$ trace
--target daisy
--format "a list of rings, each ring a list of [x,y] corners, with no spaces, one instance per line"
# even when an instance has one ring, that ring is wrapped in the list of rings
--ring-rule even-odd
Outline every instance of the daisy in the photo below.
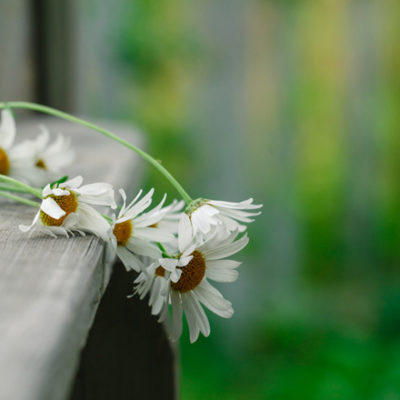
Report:
[[[49,183],[43,190],[43,199],[39,210],[30,226],[19,225],[22,232],[26,232],[33,228],[37,229],[55,237],[58,233],[67,236],[74,231],[84,235],[84,231],[88,231],[105,240],[109,239],[108,233],[110,226],[101,214],[92,207],[92,205],[116,207],[114,199],[114,191],[111,185],[106,183],[95,183],[81,186],[83,181],[83,177],[79,176],[62,183],[57,184],[53,188]]]
[[[246,231],[246,226],[239,222],[249,223],[255,221],[249,217],[260,215],[260,212],[248,211],[260,208],[262,205],[253,204],[253,199],[251,198],[241,202],[231,202],[211,200],[201,199],[197,199],[190,204],[184,212],[189,216],[192,228],[192,233],[195,237],[199,233],[204,235],[210,233],[212,229],[218,226],[227,232],[231,232],[235,231],[242,232]]]
[[[210,328],[207,317],[200,303],[216,314],[224,318],[230,318],[233,314],[232,304],[223,297],[221,293],[209,283],[209,279],[219,282],[234,282],[238,276],[236,269],[241,263],[231,260],[224,259],[243,249],[248,243],[247,234],[236,240],[238,233],[234,232],[222,238],[217,232],[202,244],[194,243],[189,234],[179,234],[178,243],[179,252],[176,257],[166,258],[160,258],[159,265],[153,264],[136,279],[136,291],[142,298],[150,291],[150,304],[153,313],[159,312],[161,321],[168,321],[168,304],[172,304],[172,319],[170,323],[170,336],[172,340],[176,340],[180,337],[182,330],[182,314],[185,313],[189,327],[191,343],[196,341],[200,332],[205,336],[209,336]],[[180,232],[191,230],[189,218],[183,220]]]
[[[161,255],[161,251],[159,247],[155,242],[165,243],[174,240],[174,236],[169,225],[162,222],[163,217],[174,218],[176,204],[162,208],[166,198],[165,195],[161,202],[153,209],[145,213],[143,212],[151,205],[154,189],[152,189],[144,196],[139,201],[142,191],[141,189],[137,195],[128,206],[126,203],[126,196],[125,191],[121,188],[120,193],[123,200],[123,204],[119,213],[112,227],[112,241],[118,256],[128,270],[133,269],[137,271],[141,271],[141,263],[138,256],[146,256],[158,259]]]
[[[44,125],[39,125],[40,133],[35,140],[27,140],[15,146],[13,152],[14,156],[20,159],[29,157],[31,164],[29,169],[25,169],[22,173],[26,181],[35,186],[40,186],[59,177],[62,169],[70,164],[74,160],[75,154],[70,145],[70,141],[60,134],[53,143],[49,143],[50,137],[48,129]]]

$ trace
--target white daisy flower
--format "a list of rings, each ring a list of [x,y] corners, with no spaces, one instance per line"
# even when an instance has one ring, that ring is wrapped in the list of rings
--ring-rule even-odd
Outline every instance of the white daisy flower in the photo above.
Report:
[[[112,208],[116,208],[114,197],[114,191],[111,185],[107,183],[95,183],[81,186],[83,181],[83,177],[79,176],[62,183],[57,184],[56,187],[51,187],[49,183],[43,190],[43,199],[39,210],[30,226],[20,225],[20,229],[25,232],[33,228],[38,229],[52,236],[59,234],[66,235],[70,234],[74,231],[84,235],[84,231],[88,231],[105,240],[110,239],[108,234],[110,226],[108,222],[90,205],[109,206]]]
[[[189,239],[190,235],[179,235],[178,245],[180,254],[174,258],[163,258],[159,260],[159,266],[152,264],[146,272],[141,274],[137,280],[136,292],[143,298],[150,291],[150,304],[153,313],[160,312],[160,321],[168,321],[168,304],[172,304],[172,317],[170,333],[171,340],[176,340],[180,337],[182,330],[182,314],[184,311],[189,326],[191,343],[196,341],[200,332],[205,336],[209,336],[210,328],[207,317],[200,303],[216,314],[224,318],[230,318],[233,314],[232,304],[223,297],[221,293],[207,281],[212,280],[220,282],[234,282],[238,276],[236,269],[241,263],[231,260],[224,259],[243,249],[248,243],[247,234],[236,240],[238,232],[234,232],[223,238],[214,235],[202,244],[196,244]],[[191,230],[189,219],[184,218],[180,232]],[[163,300],[163,304],[160,310],[160,301]]]
[[[247,211],[260,208],[262,205],[253,204],[253,199],[251,198],[241,202],[231,202],[211,200],[202,199],[198,199],[192,202],[187,208],[185,212],[190,218],[192,229],[192,235],[195,236],[199,233],[204,235],[209,233],[216,227],[222,228],[225,232],[231,232],[235,231],[242,232],[246,231],[246,226],[239,222],[249,223],[255,221],[249,217],[258,216],[261,212]]]
[[[171,206],[163,208],[166,196],[162,200],[156,207],[148,212],[142,213],[152,204],[152,196],[155,189],[151,189],[140,201],[139,199],[143,191],[141,189],[138,194],[128,206],[126,204],[126,195],[123,189],[119,190],[123,200],[122,207],[112,227],[112,240],[118,256],[128,270],[133,269],[137,271],[141,271],[141,263],[138,256],[146,256],[158,259],[161,255],[161,251],[155,242],[165,243],[174,240],[174,236],[168,224],[164,225],[161,222],[164,217],[171,214]]]
[[[74,160],[75,154],[70,145],[70,140],[59,134],[54,142],[50,143],[50,135],[48,130],[45,126],[40,125],[40,133],[35,140],[27,140],[15,146],[12,154],[19,159],[30,158],[30,163],[29,167],[22,170],[20,174],[24,175],[23,178],[31,184],[35,186],[40,186],[59,177],[62,169],[70,164]]]

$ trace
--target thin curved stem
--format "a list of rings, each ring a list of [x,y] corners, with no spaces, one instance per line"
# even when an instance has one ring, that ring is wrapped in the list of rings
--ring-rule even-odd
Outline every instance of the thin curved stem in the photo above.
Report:
[[[28,193],[26,189],[18,187],[11,185],[0,185],[0,191],[12,192],[21,193]]]
[[[56,109],[38,104],[27,102],[0,102],[0,109],[7,108],[22,108],[37,111],[51,115],[73,122],[80,124],[94,130],[127,147],[138,154],[151,164],[163,174],[176,189],[187,204],[191,203],[192,199],[180,184],[162,164],[145,152],[131,143],[123,139],[111,132],[96,125]]]
[[[0,182],[4,182],[9,183],[14,186],[24,190],[27,193],[29,193],[40,199],[42,199],[42,193],[40,190],[32,188],[32,187],[21,182],[15,179],[5,175],[0,174]]]
[[[37,208],[40,208],[40,204],[36,202],[10,193],[1,191],[0,194],[0,196],[5,197],[10,199],[21,203],[27,205]]]
[[[104,219],[109,223],[111,224],[113,223],[113,219],[109,216],[105,214],[101,214]]]

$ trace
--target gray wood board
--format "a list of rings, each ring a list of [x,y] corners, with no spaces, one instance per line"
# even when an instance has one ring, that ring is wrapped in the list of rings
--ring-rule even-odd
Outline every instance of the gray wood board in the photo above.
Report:
[[[54,239],[37,232],[24,234],[17,229],[19,224],[30,224],[36,211],[26,206],[8,202],[2,198],[0,202],[0,392],[0,400],[50,400],[65,399],[69,392],[78,364],[80,351],[84,345],[98,305],[110,277],[111,265],[104,263],[104,243],[94,236]],[[37,118],[18,124],[18,138],[34,137],[38,132],[38,124],[44,122],[51,132],[61,132],[70,137],[77,154],[76,163],[67,171],[71,177],[81,174],[85,183],[100,181],[112,183],[116,189],[123,187],[134,190],[139,181],[138,157],[127,149],[94,132],[71,123],[51,119]],[[136,144],[142,145],[142,138],[127,126],[109,124],[112,129]],[[135,169],[136,174],[128,173]]]

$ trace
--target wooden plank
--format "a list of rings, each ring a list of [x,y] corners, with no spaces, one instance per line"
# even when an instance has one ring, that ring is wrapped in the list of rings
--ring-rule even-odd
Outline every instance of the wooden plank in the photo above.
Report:
[[[65,399],[68,395],[78,363],[80,351],[84,344],[100,300],[109,280],[112,265],[104,263],[104,246],[101,240],[93,236],[53,239],[36,232],[26,235],[19,231],[18,224],[29,224],[36,210],[27,207],[0,200],[0,399],[27,400],[50,400]],[[78,156],[76,162],[68,171],[70,176],[82,174],[87,182],[103,181],[112,183],[116,188],[136,186],[141,175],[138,171],[138,158],[127,149],[95,133],[76,125],[50,119],[45,121],[51,132],[62,132],[71,137]],[[44,119],[36,119],[19,125],[19,137],[33,137],[37,132],[37,125]],[[113,130],[140,145],[142,141],[141,137],[132,133],[132,128],[112,124]]]

